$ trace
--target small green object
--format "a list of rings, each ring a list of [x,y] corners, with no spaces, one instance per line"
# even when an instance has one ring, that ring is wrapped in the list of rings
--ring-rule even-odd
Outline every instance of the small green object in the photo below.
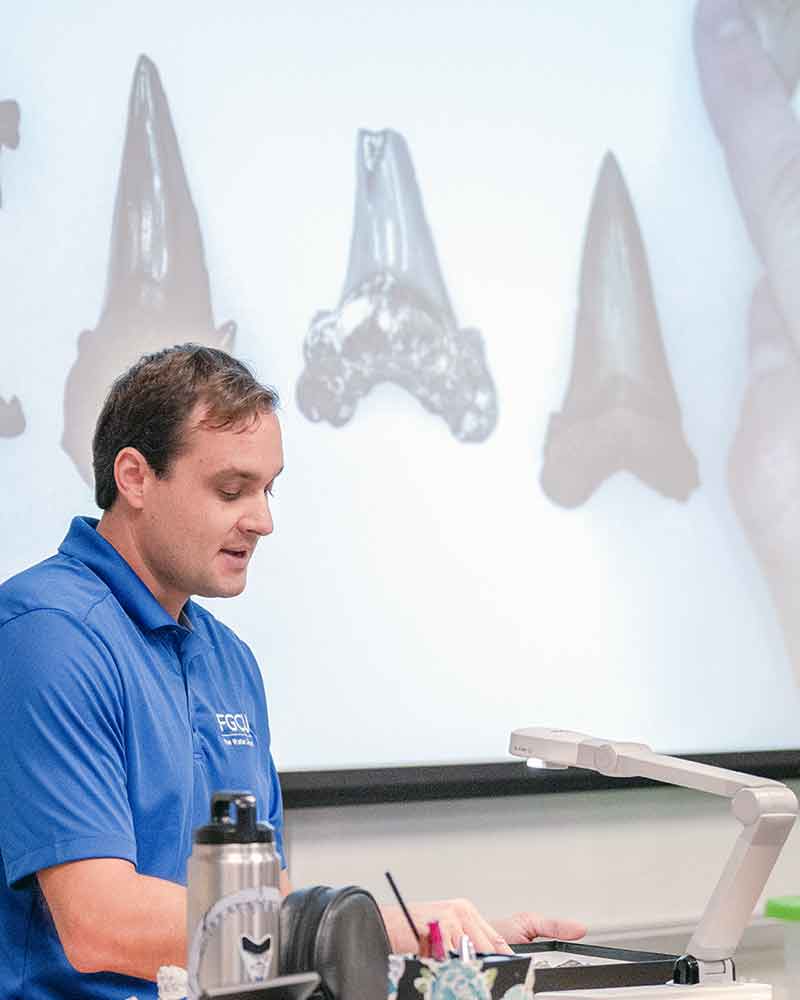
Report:
[[[765,916],[791,921],[800,921],[800,896],[785,896],[781,897],[776,897],[768,900],[765,910]]]

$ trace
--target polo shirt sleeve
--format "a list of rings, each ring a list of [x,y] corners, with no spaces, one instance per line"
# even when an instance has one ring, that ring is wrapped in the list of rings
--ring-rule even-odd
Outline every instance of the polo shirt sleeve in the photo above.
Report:
[[[0,756],[0,848],[8,885],[18,886],[37,871],[61,863],[94,857],[116,857],[136,863],[136,842],[126,787],[123,694],[114,658],[96,634],[79,619],[58,610],[35,610],[16,617],[0,628],[0,716],[4,722],[6,737]]]

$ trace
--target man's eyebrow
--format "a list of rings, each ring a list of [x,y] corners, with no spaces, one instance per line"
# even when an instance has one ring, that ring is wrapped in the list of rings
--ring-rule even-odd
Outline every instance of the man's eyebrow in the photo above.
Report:
[[[234,466],[229,466],[213,474],[212,478],[218,480],[232,478],[238,478],[247,481],[254,481],[263,477],[252,471],[240,469]],[[285,466],[281,466],[275,473],[270,481],[273,481],[283,470]]]

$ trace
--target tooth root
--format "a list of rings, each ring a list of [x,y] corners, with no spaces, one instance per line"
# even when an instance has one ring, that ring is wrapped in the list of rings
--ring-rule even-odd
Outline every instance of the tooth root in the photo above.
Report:
[[[18,102],[10,100],[0,101],[0,151],[4,147],[15,150],[18,146],[20,139],[19,133],[20,111]],[[0,190],[0,209],[2,206],[2,194]]]
[[[306,366],[297,384],[297,404],[308,419],[340,426],[351,420],[359,400],[380,382],[393,381],[414,395],[428,410],[443,417],[459,441],[485,441],[498,419],[495,387],[485,359],[482,335],[476,330],[458,328],[444,284],[406,143],[400,134],[389,130],[381,132],[360,131],[358,137],[356,206],[348,269],[343,293],[337,310],[318,313],[313,319],[304,346]]]
[[[800,0],[739,0],[745,11],[750,14],[754,21],[763,45],[785,83],[789,94],[793,94],[800,79]]]
[[[698,484],[696,461],[683,436],[680,410],[664,352],[645,251],[633,206],[616,159],[608,152],[603,162],[595,190],[585,237],[571,377],[561,412],[553,415],[548,428],[541,479],[544,491],[555,503],[572,508],[585,502],[604,479],[626,468],[665,496],[684,501]]]
[[[355,211],[348,266],[342,301],[357,291],[378,273],[391,273],[398,282],[418,292],[440,311],[444,320],[455,326],[455,318],[441,272],[432,234],[425,215],[422,198],[407,145],[403,136],[393,130],[373,131],[359,130],[357,140]]]
[[[7,402],[0,396],[0,437],[8,438],[18,436],[25,430],[26,423],[20,402],[17,397],[13,397]]]
[[[97,327],[80,335],[78,358],[68,377],[65,393],[65,422],[62,445],[87,483],[92,483],[91,444],[95,422],[104,398],[115,377],[143,354],[188,341],[216,347],[231,348],[235,326],[227,323],[218,331],[214,325],[202,236],[167,101],[157,69],[145,55],[140,57],[135,68],[129,103],[127,126],[113,217],[105,299]]]
[[[728,465],[728,484],[733,505],[765,578],[781,625],[785,645],[797,679],[800,684],[800,500],[800,358],[765,281],[755,295],[751,315],[751,375]]]

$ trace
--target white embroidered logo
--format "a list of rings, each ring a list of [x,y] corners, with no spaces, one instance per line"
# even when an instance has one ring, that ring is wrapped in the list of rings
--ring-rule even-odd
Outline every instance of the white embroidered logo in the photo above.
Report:
[[[243,713],[231,713],[219,712],[215,714],[219,728],[220,736],[225,746],[255,746],[254,740],[247,715]]]

